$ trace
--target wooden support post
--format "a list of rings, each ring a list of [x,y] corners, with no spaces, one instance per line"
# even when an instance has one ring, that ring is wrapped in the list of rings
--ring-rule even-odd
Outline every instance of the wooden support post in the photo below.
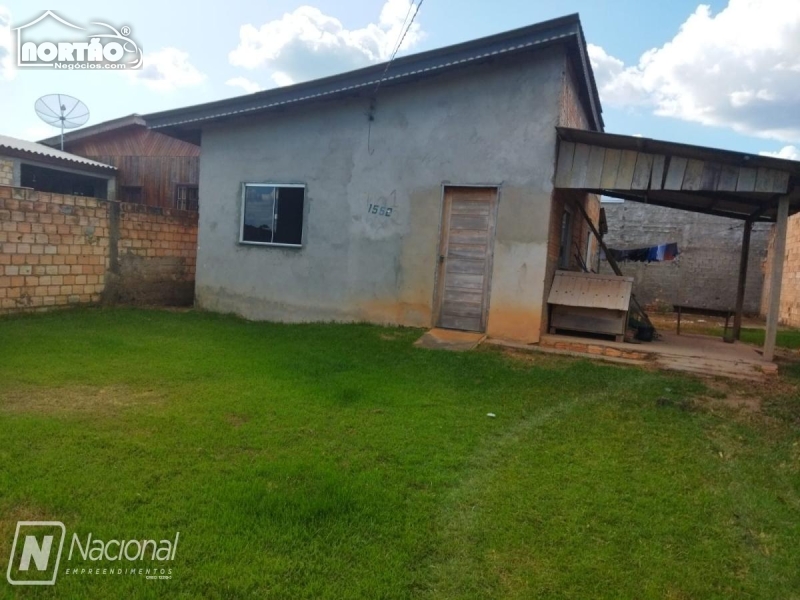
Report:
[[[780,307],[780,301],[784,262],[786,249],[786,243],[790,195],[783,195],[779,201],[777,215],[770,282],[768,311],[763,355],[766,360],[771,362],[774,358]]]
[[[739,340],[740,336],[744,304],[746,280],[749,257],[750,244],[753,221],[748,219],[744,224],[739,270],[737,291],[732,339]]]

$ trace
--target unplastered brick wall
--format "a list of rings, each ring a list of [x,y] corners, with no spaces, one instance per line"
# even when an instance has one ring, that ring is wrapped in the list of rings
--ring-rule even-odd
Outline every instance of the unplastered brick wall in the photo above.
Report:
[[[24,188],[0,187],[0,313],[30,310],[41,310],[58,306],[107,302],[133,302],[163,304],[190,303],[195,269],[197,213],[182,211],[170,211],[76,196],[43,193]]]
[[[117,232],[112,231],[112,236],[118,232],[117,259],[109,276],[109,284],[106,296],[109,300],[122,303],[184,305],[192,303],[196,265],[197,235],[197,212],[166,209],[123,203],[119,215]]]
[[[783,324],[800,328],[800,214],[790,217],[788,224],[785,259],[783,267],[783,274],[779,313],[779,319]],[[769,303],[769,290],[774,252],[774,227],[770,233],[769,248],[764,265],[764,287],[761,300],[761,315],[766,316]]]
[[[5,312],[24,309],[49,307],[71,304],[98,302],[104,285],[104,275],[107,265],[108,231],[107,209],[101,201],[91,198],[36,193],[20,188],[0,187],[0,311]]]

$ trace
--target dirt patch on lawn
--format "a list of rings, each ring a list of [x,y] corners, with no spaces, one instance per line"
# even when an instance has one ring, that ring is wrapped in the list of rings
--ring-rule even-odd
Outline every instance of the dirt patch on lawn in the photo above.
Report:
[[[158,390],[133,389],[125,385],[93,386],[76,385],[56,388],[34,387],[22,387],[0,392],[0,411],[10,413],[62,414],[67,413],[112,413],[124,408],[138,406],[153,406],[161,404],[164,399],[164,393]]]

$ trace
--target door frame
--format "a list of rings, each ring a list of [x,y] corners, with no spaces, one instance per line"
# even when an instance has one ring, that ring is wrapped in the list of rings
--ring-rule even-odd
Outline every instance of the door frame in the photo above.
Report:
[[[440,196],[440,217],[438,231],[437,252],[435,257],[433,307],[431,318],[431,327],[437,327],[440,320],[444,290],[444,268],[447,260],[440,260],[441,255],[446,257],[446,246],[449,235],[449,207],[447,201],[447,188],[477,188],[494,190],[496,195],[493,218],[494,222],[488,242],[487,272],[485,277],[484,290],[485,301],[481,316],[481,332],[485,333],[488,327],[488,317],[491,297],[494,251],[494,245],[496,237],[497,217],[502,196],[503,183],[489,183],[463,184],[446,181],[441,183]],[[444,237],[447,232],[448,238]]]

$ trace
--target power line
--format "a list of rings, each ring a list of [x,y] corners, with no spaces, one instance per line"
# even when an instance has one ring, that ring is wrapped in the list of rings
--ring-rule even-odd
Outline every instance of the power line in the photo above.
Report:
[[[402,32],[394,48],[390,57],[373,93],[373,97],[376,95],[381,85],[385,78],[388,71],[413,23],[415,18],[419,12],[424,1],[425,0],[421,0],[414,11],[408,24]],[[411,14],[411,10],[416,6],[412,2],[403,23],[405,26],[405,21],[408,20],[408,15]]]

